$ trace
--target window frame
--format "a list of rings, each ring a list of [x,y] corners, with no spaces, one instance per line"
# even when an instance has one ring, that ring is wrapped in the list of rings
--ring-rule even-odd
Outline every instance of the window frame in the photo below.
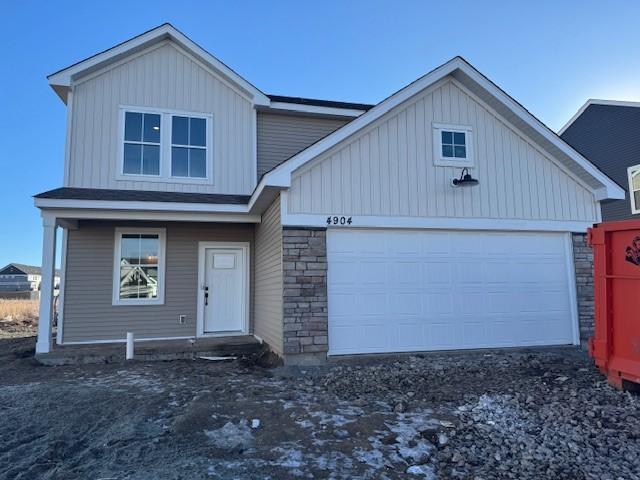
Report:
[[[114,256],[112,276],[112,306],[133,306],[156,305],[164,305],[165,295],[166,244],[166,229],[162,228],[154,228],[116,227],[114,231]],[[158,249],[158,294],[156,299],[124,299],[120,298],[120,268],[122,240],[122,236],[127,234],[142,235],[158,235],[159,244]]]
[[[118,166],[115,179],[125,181],[140,181],[158,183],[193,184],[199,184],[214,185],[214,157],[213,152],[214,148],[213,115],[209,113],[158,108],[154,108],[125,105],[119,105],[119,124],[117,144],[118,160]],[[160,115],[160,158],[159,175],[137,174],[124,174],[125,115],[128,112],[133,113],[154,114]],[[171,153],[172,145],[172,120],[173,116],[193,117],[206,119],[206,145],[205,149],[206,169],[206,177],[172,176],[172,157]]]
[[[173,148],[195,149],[204,150],[205,152],[205,168],[208,175],[209,170],[208,159],[210,141],[208,133],[210,128],[209,119],[205,116],[193,114],[189,115],[186,114],[182,115],[175,113],[169,115],[168,119],[170,123],[170,134],[169,156],[170,160],[169,165],[169,173],[171,178],[178,179],[203,180],[207,178],[207,176],[203,177],[197,177],[172,175],[173,167]],[[192,118],[205,119],[205,140],[206,144],[204,147],[196,145],[186,145],[177,143],[173,143],[173,121],[174,117],[183,117],[188,119],[190,121]]]
[[[434,166],[470,168],[475,167],[473,143],[473,130],[471,126],[454,124],[433,123],[433,144]],[[461,133],[465,133],[466,158],[450,157],[446,157],[442,155],[442,131],[448,132]]]
[[[640,191],[640,189],[634,190],[633,186],[633,182],[634,172],[636,175],[640,175],[640,164],[628,167],[627,172],[629,191],[629,197],[631,210],[632,214],[640,214],[640,205],[636,205],[634,191]]]

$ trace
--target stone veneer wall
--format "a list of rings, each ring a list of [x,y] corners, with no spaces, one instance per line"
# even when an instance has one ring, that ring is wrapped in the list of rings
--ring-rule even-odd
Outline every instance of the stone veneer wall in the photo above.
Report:
[[[593,255],[592,248],[587,245],[587,235],[582,233],[574,233],[572,235],[577,294],[580,337],[581,342],[584,346],[594,332],[594,289]]]
[[[326,361],[326,354],[328,350],[327,267],[326,246],[326,228],[317,228],[283,227],[283,279],[284,349],[285,363],[293,364],[316,363]]]

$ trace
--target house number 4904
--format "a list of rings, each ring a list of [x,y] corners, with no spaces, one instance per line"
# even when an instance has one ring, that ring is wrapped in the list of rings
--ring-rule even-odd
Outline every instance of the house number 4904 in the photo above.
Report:
[[[338,216],[329,216],[326,221],[327,225],[351,225],[352,223],[352,217]]]

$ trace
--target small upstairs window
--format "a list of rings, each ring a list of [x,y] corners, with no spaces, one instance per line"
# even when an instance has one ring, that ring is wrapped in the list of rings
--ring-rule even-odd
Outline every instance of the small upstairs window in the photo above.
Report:
[[[469,167],[474,166],[472,142],[472,132],[471,127],[455,125],[435,124],[433,126],[434,154],[434,164],[438,166]]]
[[[632,214],[640,214],[640,165],[636,165],[628,168],[629,195],[630,195],[631,210]]]
[[[150,113],[131,112],[127,111],[125,114],[124,141],[123,174],[128,175],[145,175],[156,176],[160,175],[161,126],[161,115]]]
[[[201,118],[173,115],[172,118],[171,153],[171,176],[176,177],[207,178],[207,118]]]

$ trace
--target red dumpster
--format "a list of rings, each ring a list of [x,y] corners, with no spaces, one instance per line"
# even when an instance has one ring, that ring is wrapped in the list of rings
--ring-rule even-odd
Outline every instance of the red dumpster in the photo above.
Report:
[[[588,231],[588,241],[594,252],[594,289],[595,311],[595,332],[589,343],[589,352],[598,367],[608,378],[609,383],[618,388],[636,388],[640,382],[640,220],[608,222],[595,225]]]

